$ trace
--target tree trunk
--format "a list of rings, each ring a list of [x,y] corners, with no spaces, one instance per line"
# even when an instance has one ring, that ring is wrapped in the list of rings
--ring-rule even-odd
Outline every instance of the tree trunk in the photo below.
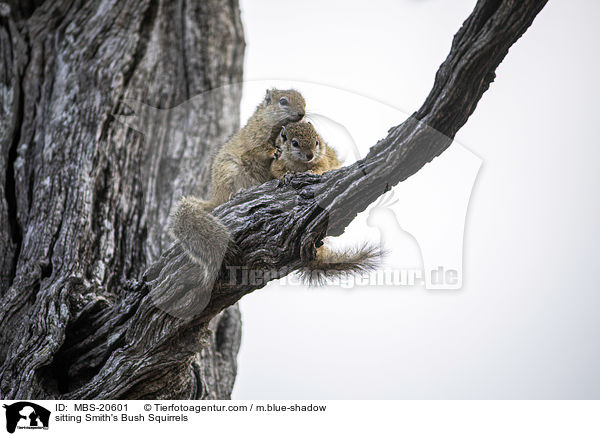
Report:
[[[106,361],[114,349],[127,346],[120,335],[121,326],[106,316],[106,309],[118,301],[129,301],[130,280],[139,277],[171,243],[165,231],[168,215],[174,201],[184,193],[207,194],[210,154],[239,128],[240,86],[231,86],[198,99],[191,96],[241,81],[244,45],[238,2],[174,0],[28,1],[15,0],[0,6],[0,398],[57,398],[87,382]],[[210,330],[199,330],[191,345],[194,351],[182,361],[162,361],[162,371],[184,381],[157,383],[151,378],[144,379],[145,389],[128,391],[128,397],[181,398],[229,398],[235,377],[241,327],[238,306],[232,306],[211,321]],[[195,114],[195,119],[179,119],[173,110],[141,121],[150,126],[144,136],[118,122],[113,115],[131,110],[123,103],[131,100],[166,109],[187,101],[184,114]],[[92,330],[105,330],[105,343],[90,343]]]
[[[0,243],[7,254],[3,257],[0,332],[2,339],[1,396],[15,398],[223,398],[229,395],[235,375],[235,356],[239,342],[239,313],[231,307],[244,295],[310,262],[325,235],[339,235],[354,217],[390,187],[409,177],[447,148],[493,80],[496,68],[545,4],[546,0],[480,0],[454,39],[450,53],[438,71],[432,91],[421,108],[406,122],[389,130],[389,135],[372,147],[367,157],[349,166],[319,176],[312,174],[290,175],[243,192],[212,212],[231,230],[231,241],[220,274],[211,290],[200,287],[199,267],[189,260],[177,242],[169,247],[164,233],[168,211],[185,186],[206,187],[208,150],[221,144],[237,125],[239,87],[218,88],[241,79],[242,37],[237,6],[204,2],[195,8],[185,3],[152,3],[130,0],[96,5],[29,5],[2,12],[2,111],[0,168],[4,177]],[[125,101],[140,100],[153,106],[170,107],[189,98],[191,94],[216,89],[180,110],[161,111],[135,106],[136,125],[149,125],[145,139],[113,121],[111,114],[123,110]],[[194,114],[188,121],[182,113]]]

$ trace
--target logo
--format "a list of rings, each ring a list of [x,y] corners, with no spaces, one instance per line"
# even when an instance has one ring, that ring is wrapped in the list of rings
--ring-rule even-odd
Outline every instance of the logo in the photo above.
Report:
[[[34,403],[22,401],[24,402],[17,402],[10,405],[4,405],[6,417],[6,428],[9,433],[14,433],[16,429],[48,429],[50,415],[50,411]]]

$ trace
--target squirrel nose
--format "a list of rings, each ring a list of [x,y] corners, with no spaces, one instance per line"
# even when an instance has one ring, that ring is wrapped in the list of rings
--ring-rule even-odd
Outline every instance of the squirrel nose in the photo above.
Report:
[[[307,160],[311,160],[313,157],[314,156],[313,153],[309,152],[307,153],[306,154]]]
[[[304,111],[299,111],[298,113],[298,117],[300,118],[304,117],[305,113]]]

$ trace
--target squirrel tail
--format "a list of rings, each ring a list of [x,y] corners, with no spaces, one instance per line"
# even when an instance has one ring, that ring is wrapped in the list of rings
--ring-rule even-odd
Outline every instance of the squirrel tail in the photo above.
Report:
[[[311,285],[322,285],[329,279],[340,278],[350,273],[355,273],[373,270],[377,266],[377,262],[381,257],[382,253],[378,248],[367,244],[357,247],[349,248],[342,251],[335,251],[326,246],[322,246],[317,249],[317,257],[305,267],[301,268],[299,272],[304,282]]]
[[[229,244],[231,240],[230,231],[218,219],[209,213],[214,207],[212,203],[193,197],[183,197],[174,209],[170,217],[170,232],[181,244],[185,251],[193,261],[203,267],[206,286],[212,286],[219,272]]]

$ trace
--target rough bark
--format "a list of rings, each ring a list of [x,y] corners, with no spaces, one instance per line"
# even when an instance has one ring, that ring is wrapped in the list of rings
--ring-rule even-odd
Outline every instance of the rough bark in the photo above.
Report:
[[[480,0],[455,37],[449,55],[438,71],[432,91],[421,108],[406,122],[389,130],[388,136],[376,144],[365,158],[352,165],[323,175],[291,175],[244,192],[213,211],[231,230],[233,239],[220,275],[212,289],[198,289],[198,269],[187,258],[178,244],[172,246],[143,273],[131,263],[120,270],[108,262],[104,274],[118,279],[97,284],[71,273],[73,264],[62,261],[72,250],[66,243],[74,243],[76,253],[81,247],[69,232],[61,244],[54,243],[52,268],[50,278],[56,277],[58,266],[70,272],[47,287],[48,275],[26,305],[17,314],[26,319],[22,328],[10,339],[9,358],[3,366],[2,390],[10,397],[114,398],[145,398],[152,397],[191,398],[197,352],[204,346],[205,339],[216,338],[216,347],[234,348],[235,323],[223,322],[211,330],[205,327],[216,315],[271,279],[280,277],[302,266],[314,256],[315,248],[325,235],[339,235],[352,219],[386,190],[413,174],[448,147],[459,128],[465,123],[494,78],[494,72],[512,44],[523,34],[546,2],[542,0]],[[118,256],[128,259],[132,250],[145,251],[135,246],[119,247]],[[116,205],[128,209],[129,204],[118,204],[112,197],[104,200],[109,211]],[[46,267],[38,259],[46,259],[43,252],[36,252],[40,276]],[[50,227],[52,214],[37,223]],[[12,301],[15,283],[3,301]],[[156,258],[144,253],[148,265]],[[106,259],[115,259],[116,253],[104,254]],[[16,272],[24,271],[20,259]],[[64,234],[61,226],[52,234]],[[61,247],[60,256],[56,258],[57,246]],[[64,130],[72,133],[72,125]]]
[[[136,302],[125,283],[139,277],[170,243],[165,230],[169,209],[183,193],[205,194],[208,183],[209,155],[239,127],[240,87],[231,87],[202,99],[189,99],[198,93],[241,81],[244,44],[238,2],[171,0],[63,1],[15,1],[0,6],[0,325],[1,398],[54,398],[75,388],[104,364],[112,350],[127,346],[119,336],[124,327],[107,318],[107,310],[120,301]],[[242,323],[236,306],[211,321],[213,331],[227,331],[228,340],[217,343],[215,335],[206,335],[204,347],[196,347],[186,360],[161,362],[162,368],[175,367],[173,374],[185,374],[186,382],[173,390],[164,385],[145,395],[196,398],[228,398],[233,385]],[[198,119],[153,118],[154,126],[144,137],[116,120],[113,114],[129,111],[123,101],[135,100],[164,109],[186,102],[186,114],[196,114]],[[85,352],[92,344],[102,349],[102,353]],[[104,343],[95,342],[101,330]]]

